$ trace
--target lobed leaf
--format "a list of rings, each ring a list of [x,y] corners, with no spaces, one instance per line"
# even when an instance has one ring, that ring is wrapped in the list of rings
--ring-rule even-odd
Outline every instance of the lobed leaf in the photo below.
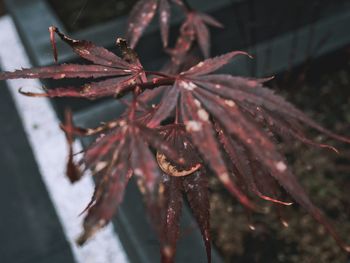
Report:
[[[210,51],[210,33],[207,27],[200,17],[198,16],[197,15],[194,21],[194,28],[195,30],[198,43],[201,50],[204,55],[205,58],[209,57]]]
[[[81,245],[97,231],[101,228],[105,226],[111,219],[120,203],[121,203],[124,195],[125,188],[127,184],[130,177],[130,172],[127,164],[129,163],[124,161],[128,158],[128,151],[120,151],[120,161],[110,169],[110,173],[106,174],[103,181],[98,185],[99,188],[95,190],[100,194],[96,194],[96,199],[93,205],[88,209],[88,213],[84,220],[84,232],[79,238],[77,242]]]
[[[75,53],[81,57],[94,63],[95,64],[123,69],[132,69],[137,68],[136,65],[130,64],[108,50],[102,47],[96,45],[89,41],[83,40],[77,40],[70,38],[64,34],[59,31],[57,27],[50,27],[50,32],[54,32],[66,43],[72,48]],[[54,48],[55,53],[56,55],[55,41],[52,35],[51,38]],[[57,55],[54,56],[57,57]]]
[[[264,133],[262,129],[257,129],[256,126],[247,119],[234,107],[229,109],[223,106],[214,95],[210,95],[210,93],[206,92],[207,97],[202,96],[198,96],[199,92],[195,93],[208,109],[221,123],[225,129],[237,137],[248,148],[252,155],[256,156],[259,161],[280,184],[293,198],[297,202],[302,206],[318,221],[322,224],[344,250],[350,251],[350,247],[345,244],[341,239],[327,219],[323,214],[321,210],[316,207],[310,200],[308,196],[293,174],[289,170],[285,162],[284,158],[280,155],[275,146]],[[212,106],[214,105],[221,105],[218,107]],[[211,101],[206,101],[209,97]],[[229,117],[232,121],[227,121]]]

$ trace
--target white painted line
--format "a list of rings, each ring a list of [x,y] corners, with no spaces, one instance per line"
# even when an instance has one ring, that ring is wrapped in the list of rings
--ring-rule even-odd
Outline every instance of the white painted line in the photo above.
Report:
[[[72,251],[77,263],[124,263],[128,262],[127,257],[118,237],[115,232],[111,224],[101,231],[90,241],[85,246],[81,248],[76,245],[75,241],[82,229],[81,227],[83,218],[78,215],[85,207],[90,200],[93,192],[94,184],[92,178],[88,176],[84,177],[81,181],[73,185],[69,183],[65,176],[65,168],[67,156],[67,147],[64,134],[58,127],[59,121],[48,99],[44,98],[31,98],[20,95],[17,91],[19,87],[28,88],[33,88],[42,86],[38,80],[8,80],[8,85],[23,123],[24,127],[44,182],[47,188],[53,204],[59,217],[67,239],[71,246]],[[8,71],[24,67],[31,67],[12,20],[8,15],[0,19],[0,62],[2,70]],[[76,150],[82,149],[78,142]]]

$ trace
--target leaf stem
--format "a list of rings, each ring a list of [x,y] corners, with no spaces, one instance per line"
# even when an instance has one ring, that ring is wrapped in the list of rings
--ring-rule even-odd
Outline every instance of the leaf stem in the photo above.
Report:
[[[122,97],[129,92],[133,91],[137,88],[140,89],[140,93],[147,89],[153,89],[158,87],[163,86],[173,85],[176,80],[176,78],[174,77],[166,77],[162,78],[157,78],[150,80],[152,81],[141,83],[136,83],[129,86],[124,89],[119,93],[116,96],[116,98],[120,98]]]
[[[167,78],[171,78],[172,76],[166,74],[161,72],[151,71],[145,71],[146,74],[151,75],[159,76]]]

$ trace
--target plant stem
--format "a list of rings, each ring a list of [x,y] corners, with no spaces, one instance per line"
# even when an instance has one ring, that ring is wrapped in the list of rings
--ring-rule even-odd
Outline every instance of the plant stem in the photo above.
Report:
[[[152,80],[148,82],[140,83],[136,83],[127,87],[119,93],[117,94],[116,98],[120,98],[122,97],[129,92],[133,91],[137,88],[141,90],[139,91],[142,92],[147,89],[153,89],[158,87],[163,86],[173,85],[176,80],[176,78],[172,77],[168,77],[164,78],[157,78]]]
[[[145,73],[149,75],[153,75],[160,76],[166,78],[170,78],[172,77],[164,73],[152,71],[145,71]]]

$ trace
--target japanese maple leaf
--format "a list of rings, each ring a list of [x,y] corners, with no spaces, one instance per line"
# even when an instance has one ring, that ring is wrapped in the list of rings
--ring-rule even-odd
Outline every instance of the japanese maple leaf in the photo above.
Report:
[[[210,32],[207,25],[209,25],[215,27],[221,28],[223,27],[221,23],[216,20],[212,17],[203,13],[192,11],[188,16],[186,21],[184,22],[186,23],[188,27],[192,28],[195,34],[195,37],[203,54],[205,58],[209,57],[210,53]]]
[[[207,252],[208,262],[210,262],[211,256],[211,249],[209,205],[209,199],[208,180],[206,172],[206,168],[191,141],[189,134],[187,133],[183,124],[171,124],[156,129],[160,134],[184,160],[185,162],[181,164],[177,164],[169,161],[165,154],[157,152],[157,162],[163,173],[162,178],[160,191],[163,195],[157,209],[153,209],[149,207],[148,211],[155,211],[151,216],[153,224],[158,233],[161,244],[161,252],[162,262],[167,263],[174,262],[177,242],[180,235],[180,222],[183,200],[183,195],[185,195],[201,231]]]
[[[155,221],[158,225],[161,244],[161,263],[175,262],[176,245],[180,235],[180,223],[183,201],[183,195],[185,195],[199,227],[204,240],[207,254],[208,262],[211,262],[211,246],[210,225],[208,180],[205,170],[201,169],[187,176],[181,177],[176,177],[163,173],[164,200],[159,219]]]
[[[213,73],[229,62],[238,55],[248,55],[244,52],[236,51],[206,60],[179,74],[169,75],[158,72],[150,73],[157,76],[148,80],[146,73],[132,50],[126,47],[122,59],[110,52],[89,42],[70,39],[53,27],[51,33],[56,33],[66,42],[83,58],[94,63],[93,65],[59,65],[0,73],[0,79],[19,78],[104,78],[99,81],[89,83],[77,88],[72,87],[49,90],[45,94],[23,93],[31,96],[99,98],[106,96],[122,95],[126,92],[133,92],[134,97],[127,110],[119,119],[105,124],[95,129],[82,129],[73,126],[71,115],[67,114],[67,121],[62,127],[66,133],[70,149],[67,171],[72,181],[80,178],[79,171],[74,164],[71,144],[74,136],[99,134],[98,138],[84,153],[80,165],[96,174],[97,184],[95,193],[87,209],[88,213],[84,225],[85,230],[80,240],[81,244],[97,230],[109,221],[122,199],[125,187],[130,177],[135,174],[151,214],[163,219],[161,234],[163,262],[171,262],[174,257],[178,235],[178,218],[181,210],[180,201],[176,199],[181,192],[185,192],[199,224],[206,244],[209,262],[210,261],[207,207],[204,176],[208,171],[214,173],[232,195],[236,196],[243,205],[251,209],[257,209],[248,196],[252,193],[264,199],[279,205],[290,205],[291,202],[280,200],[278,183],[317,220],[325,227],[343,249],[350,252],[350,248],[340,238],[322,212],[311,202],[306,193],[288,167],[284,158],[278,150],[274,136],[295,138],[307,144],[329,148],[336,151],[333,147],[315,142],[305,136],[303,130],[303,126],[309,126],[337,140],[350,143],[350,139],[335,134],[323,128],[282,98],[263,86],[268,79],[253,79]],[[149,108],[150,103],[162,93],[160,102]],[[175,122],[174,126],[162,126],[164,121]],[[160,197],[165,192],[175,196]],[[197,189],[197,193],[192,191],[190,185]],[[166,181],[169,176],[177,178]],[[153,151],[156,151],[157,163]],[[174,222],[174,227],[167,225]]]
[[[158,9],[159,14],[159,18],[161,34],[163,45],[165,48],[168,44],[169,27],[170,17],[170,5],[169,0],[140,0],[133,8],[129,17],[128,25],[127,38],[129,41],[131,47],[134,48],[146,28],[152,20],[155,14]]]
[[[55,58],[57,58],[57,54],[55,46],[55,41],[53,37],[54,32],[58,34],[61,39],[69,45],[78,56],[94,64],[68,64],[56,65],[27,69],[17,70],[13,72],[0,72],[0,80],[18,78],[35,78],[46,79],[44,78],[60,79],[73,78],[96,79],[103,78],[99,81],[89,82],[79,87],[62,87],[46,90],[46,93],[39,94],[21,91],[24,95],[40,97],[74,97],[91,99],[95,99],[108,96],[116,96],[120,93],[122,93],[124,88],[145,79],[144,69],[138,60],[130,62],[124,60],[113,53],[88,41],[71,39],[63,34],[55,27],[51,27],[51,34]]]
[[[285,158],[279,153],[276,143],[271,134],[282,136],[288,135],[305,143],[329,148],[336,151],[332,146],[319,144],[305,137],[301,127],[305,125],[313,128],[337,140],[350,143],[350,139],[338,135],[326,130],[282,98],[263,86],[268,79],[256,79],[237,77],[225,74],[210,74],[229,62],[238,55],[248,55],[244,52],[236,51],[214,58],[206,60],[178,75],[172,88],[165,93],[152,119],[149,124],[154,128],[164,119],[168,118],[175,108],[179,112],[193,143],[204,160],[228,190],[240,200],[246,207],[255,208],[247,198],[244,189],[256,194],[260,197],[278,204],[288,205],[292,203],[277,200],[275,180],[285,189],[295,201],[301,205],[328,230],[342,248],[349,252],[350,247],[345,245],[321,211],[311,202],[306,193],[286,164]],[[227,157],[231,162],[227,163]]]
[[[168,46],[169,25],[170,19],[170,0],[140,0],[134,7],[129,17],[128,25],[127,38],[132,48],[135,47],[142,34],[153,18],[158,9],[159,14],[160,30],[164,48]],[[180,37],[175,50],[178,54],[181,50],[183,53],[186,49],[186,46],[190,46],[195,37],[205,57],[209,57],[210,43],[210,33],[207,27],[209,25],[216,27],[222,27],[222,24],[210,16],[205,14],[194,11],[185,6],[181,0],[172,1],[180,6],[184,7],[186,18],[180,30]]]
[[[67,136],[68,141],[71,148],[72,136],[85,136],[98,135],[97,140],[84,150],[82,158],[77,162],[84,172],[88,170],[92,172],[96,181],[95,191],[91,201],[86,209],[87,213],[84,222],[84,231],[78,241],[79,244],[82,244],[99,229],[107,224],[111,219],[122,200],[128,181],[132,176],[136,176],[142,193],[146,196],[149,203],[155,203],[158,199],[158,187],[162,180],[161,171],[150,148],[155,149],[161,154],[168,156],[172,159],[175,159],[177,164],[181,165],[184,161],[170,144],[156,131],[143,126],[144,116],[131,117],[133,112],[129,112],[126,116],[104,124],[93,129],[85,129],[74,126],[70,117],[70,113],[66,113],[67,119],[65,124],[61,126]],[[73,178],[79,179],[80,175]]]
[[[168,48],[167,52],[171,54],[173,63],[177,64],[181,64],[184,60],[195,40],[197,41],[202,52],[205,57],[209,57],[210,53],[210,32],[208,28],[208,25],[215,27],[222,28],[222,24],[216,20],[212,17],[206,14],[194,11],[189,11],[187,15],[186,19],[181,26],[180,31],[180,35],[178,38],[174,48]]]

